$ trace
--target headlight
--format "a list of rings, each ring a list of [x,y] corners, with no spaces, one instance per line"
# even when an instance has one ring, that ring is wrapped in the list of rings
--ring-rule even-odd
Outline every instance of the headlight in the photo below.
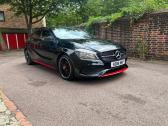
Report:
[[[81,49],[77,49],[75,52],[78,57],[83,60],[99,60],[98,56],[97,56],[96,52],[90,51],[91,50]]]

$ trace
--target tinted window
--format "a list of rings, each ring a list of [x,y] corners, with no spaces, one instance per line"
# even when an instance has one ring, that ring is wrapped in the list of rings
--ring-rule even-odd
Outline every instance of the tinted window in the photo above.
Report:
[[[51,36],[51,32],[48,30],[44,30],[42,33],[42,37],[47,37]]]
[[[87,39],[91,38],[88,33],[81,30],[77,30],[65,29],[54,29],[53,31],[57,38],[64,39]]]
[[[33,33],[32,37],[35,38],[39,38],[41,35],[41,30],[39,30],[41,29],[37,30]]]

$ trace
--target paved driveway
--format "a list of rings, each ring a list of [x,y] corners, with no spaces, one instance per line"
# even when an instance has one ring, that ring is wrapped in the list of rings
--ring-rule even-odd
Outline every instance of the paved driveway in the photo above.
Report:
[[[65,81],[59,78],[55,72],[39,65],[27,66],[25,62],[22,52],[12,52],[10,53],[0,54],[0,86],[7,95],[29,119],[32,122],[33,126],[168,126],[168,62],[138,62],[130,59],[129,64],[130,68],[126,73],[109,78],[98,80],[80,80],[72,82]]]

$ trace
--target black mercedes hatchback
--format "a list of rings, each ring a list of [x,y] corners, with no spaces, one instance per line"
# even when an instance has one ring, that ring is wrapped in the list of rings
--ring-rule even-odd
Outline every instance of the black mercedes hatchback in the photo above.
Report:
[[[56,69],[59,73],[62,78],[67,80],[71,80],[77,77],[99,77],[101,78],[110,76],[121,73],[128,69],[127,63],[127,56],[126,49],[120,45],[109,41],[99,40],[92,37],[86,32],[78,29],[66,28],[40,28],[35,30],[35,31],[30,37],[26,44],[24,52],[27,64],[30,65],[36,63],[40,64],[49,68]]]

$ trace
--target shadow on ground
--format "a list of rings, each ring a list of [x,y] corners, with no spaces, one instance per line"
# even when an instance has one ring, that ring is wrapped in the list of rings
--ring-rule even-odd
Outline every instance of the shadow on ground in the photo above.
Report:
[[[127,73],[122,73],[120,74],[104,78],[76,78],[75,80],[71,81],[66,81],[70,83],[68,84],[75,84],[80,85],[78,84],[87,85],[96,85],[108,83],[109,81],[112,82],[119,80],[127,75],[125,74]],[[50,75],[50,73],[52,77],[53,75],[58,77],[60,75],[55,71],[57,70],[53,70],[42,66],[38,64],[32,65],[28,65],[25,63],[20,63],[22,64],[17,64],[17,66],[15,66],[22,70],[22,72],[30,71],[35,70],[39,70],[39,72],[45,72],[45,73]],[[61,79],[61,77],[58,78]]]

